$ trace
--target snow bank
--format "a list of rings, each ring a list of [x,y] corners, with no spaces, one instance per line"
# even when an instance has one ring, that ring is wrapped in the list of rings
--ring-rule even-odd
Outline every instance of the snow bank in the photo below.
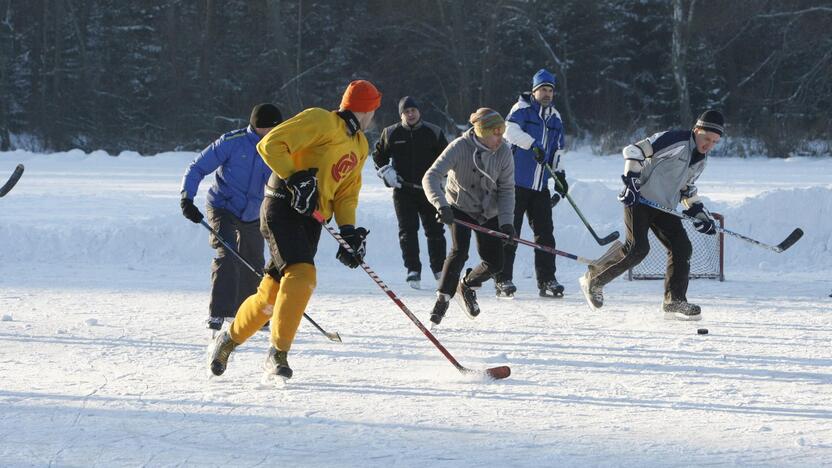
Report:
[[[16,163],[23,162],[27,169],[18,186],[0,202],[0,253],[3,263],[34,262],[77,264],[122,264],[126,267],[147,267],[156,264],[207,264],[212,254],[204,228],[186,221],[181,215],[178,202],[181,176],[194,153],[172,152],[146,158],[130,151],[113,158],[103,152],[86,153],[75,151],[43,155],[20,151],[0,153],[0,175],[9,173]],[[767,243],[776,244],[797,226],[807,232],[803,239],[786,253],[777,254],[730,237],[726,240],[726,267],[728,272],[761,269],[767,271],[832,271],[832,175],[832,161],[802,158],[787,161],[749,158],[712,159],[701,181],[700,190],[712,210],[725,214],[727,228]],[[595,156],[581,151],[571,153],[567,164],[572,196],[600,236],[623,228],[621,206],[616,200],[619,182],[620,158]],[[365,166],[359,221],[370,229],[368,261],[377,268],[400,269],[397,227],[389,189],[384,188],[369,164]],[[555,209],[557,248],[590,258],[604,251],[592,239],[566,199]],[[520,248],[517,266],[518,275],[531,276],[533,272],[531,249]],[[322,264],[334,263],[335,244],[324,232],[318,261]],[[578,271],[578,265],[563,259],[558,262],[562,271]],[[204,180],[197,198],[197,206],[204,206],[204,194],[210,181]],[[531,238],[530,228],[524,225],[523,237]]]

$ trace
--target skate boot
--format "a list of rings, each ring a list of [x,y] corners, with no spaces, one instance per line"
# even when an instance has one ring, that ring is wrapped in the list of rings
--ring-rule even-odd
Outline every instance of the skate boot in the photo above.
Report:
[[[495,282],[496,296],[499,298],[513,298],[517,288],[511,280],[506,280],[504,281]]]
[[[414,289],[420,289],[420,283],[421,277],[420,272],[412,270],[407,272],[406,280],[410,286]]]
[[[539,293],[540,297],[547,297],[558,298],[563,297],[564,286],[559,283],[555,277],[551,280],[547,281],[538,281],[538,285]]]
[[[450,296],[447,294],[437,292],[437,300],[435,304],[430,317],[430,321],[435,325],[439,325],[444,317],[449,306]]]
[[[589,271],[579,279],[581,290],[589,306],[592,310],[596,310],[602,307],[604,302],[603,295],[603,287],[599,285],[593,284]]]
[[[480,309],[478,304],[475,290],[466,284],[464,277],[458,283],[456,298],[465,313],[472,319],[476,318],[480,314]],[[467,269],[466,275],[470,273],[471,269]]]
[[[293,374],[292,370],[289,366],[287,358],[288,352],[278,350],[274,347],[270,346],[266,359],[263,365],[264,373],[269,377],[277,377],[281,378],[285,381],[291,378]]]
[[[442,276],[442,271],[437,271],[432,273],[436,281],[440,281],[440,280]]]
[[[213,375],[218,376],[222,375],[226,370],[229,357],[232,351],[239,345],[231,339],[227,330],[217,335],[212,344],[212,348],[210,354],[210,368]]]
[[[701,307],[695,304],[690,303],[686,301],[675,300],[663,303],[662,309],[664,313],[664,319],[669,320],[696,321],[701,320]]]

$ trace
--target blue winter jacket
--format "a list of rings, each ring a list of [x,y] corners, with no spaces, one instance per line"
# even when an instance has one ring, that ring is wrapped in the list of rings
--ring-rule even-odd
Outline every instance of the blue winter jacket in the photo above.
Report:
[[[227,210],[244,222],[249,222],[259,219],[259,209],[264,196],[264,187],[272,172],[257,152],[256,147],[261,138],[249,127],[232,131],[223,135],[200,153],[189,165],[183,178],[181,191],[185,197],[193,199],[203,178],[216,170],[214,182],[208,190],[207,203],[214,208]]]
[[[562,170],[560,159],[555,153],[565,146],[563,125],[560,115],[552,104],[544,109],[528,92],[520,95],[517,101],[511,109],[507,118],[507,126],[504,138],[511,144],[514,156],[515,168],[515,185],[539,191],[546,189],[550,174],[543,166],[535,161],[532,149],[534,144],[539,144],[543,147],[546,157],[546,162],[556,170]]]

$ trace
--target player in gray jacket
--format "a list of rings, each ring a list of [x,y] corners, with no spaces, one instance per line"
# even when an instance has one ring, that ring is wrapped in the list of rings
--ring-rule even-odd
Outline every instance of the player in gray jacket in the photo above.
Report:
[[[476,231],[477,249],[482,262],[474,268],[468,269],[464,277],[459,279],[468,257],[471,234],[470,228],[454,223],[455,218],[503,232],[513,238],[515,234],[513,223],[514,197],[514,165],[512,153],[502,137],[505,130],[505,120],[496,110],[480,107],[468,120],[474,127],[451,142],[422,178],[422,185],[428,199],[437,210],[440,221],[449,226],[452,239],[452,248],[444,263],[435,305],[430,320],[435,324],[439,324],[446,313],[450,299],[458,292],[464,304],[464,309],[471,319],[480,314],[474,290],[501,271],[503,264],[503,244],[500,239]],[[442,192],[442,183],[447,175],[446,190]]]
[[[580,280],[581,288],[591,308],[603,307],[603,286],[643,260],[649,252],[648,230],[652,231],[668,251],[668,259],[663,307],[666,319],[701,320],[701,307],[688,302],[686,296],[689,280],[691,244],[679,218],[638,202],[642,197],[671,209],[681,202],[685,208],[684,213],[695,218],[694,227],[701,233],[712,235],[716,232],[713,218],[700,199],[695,183],[705,168],[708,153],[720,139],[724,131],[724,118],[718,111],[708,110],[701,115],[691,130],[675,130],[658,133],[624,148],[625,167],[622,179],[625,186],[618,198],[625,206],[624,210],[627,239],[625,244],[614,246],[598,260]]]

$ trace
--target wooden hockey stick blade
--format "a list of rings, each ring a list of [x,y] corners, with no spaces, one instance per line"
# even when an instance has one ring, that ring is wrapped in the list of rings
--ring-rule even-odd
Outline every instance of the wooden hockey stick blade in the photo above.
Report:
[[[495,380],[505,379],[510,376],[511,372],[510,368],[507,366],[497,366],[499,367],[490,368],[485,370],[486,375]]]
[[[794,245],[797,241],[801,239],[804,233],[801,228],[796,228],[788,237],[775,247],[778,252],[784,251]]]

